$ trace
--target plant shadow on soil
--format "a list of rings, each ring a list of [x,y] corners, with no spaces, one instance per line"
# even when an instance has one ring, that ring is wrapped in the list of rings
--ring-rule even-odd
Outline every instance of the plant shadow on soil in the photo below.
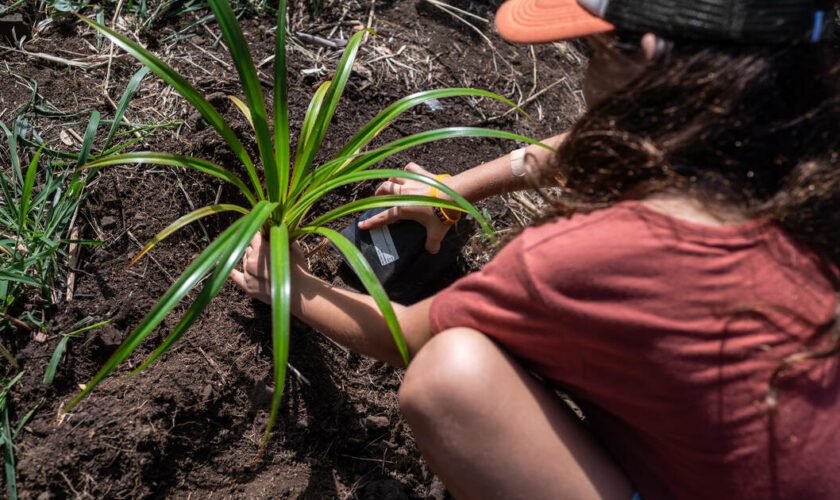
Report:
[[[271,399],[271,347],[267,306],[249,301],[230,282],[173,350],[147,370],[129,379],[123,367],[62,420],[58,413],[97,370],[177,276],[229,219],[209,219],[170,238],[128,272],[124,268],[143,243],[181,214],[215,200],[239,202],[229,190],[199,174],[158,169],[114,169],[102,171],[81,214],[83,237],[104,242],[82,252],[73,299],[59,305],[44,343],[20,331],[12,343],[26,372],[13,393],[14,420],[43,400],[43,404],[18,438],[18,483],[21,498],[101,497],[106,498],[168,497],[307,498],[443,498],[443,490],[421,458],[406,423],[400,418],[397,397],[402,372],[344,350],[298,322],[293,326],[290,362],[308,382],[289,373],[281,414],[262,461],[254,463]],[[485,41],[438,9],[413,1],[376,2],[377,53],[363,48],[361,62],[400,51],[416,58],[405,62],[421,68],[407,76],[382,60],[353,75],[324,147],[334,153],[361,125],[394,100],[417,90],[453,86],[472,86],[510,95],[515,86],[530,89],[533,63],[528,48],[505,44],[486,27],[500,57],[510,62],[496,73]],[[532,123],[512,115],[488,124],[484,119],[505,109],[492,104],[445,100],[443,111],[417,108],[396,122],[380,141],[447,125],[489,126],[541,138],[564,130],[580,112],[577,63],[550,46],[537,48],[538,89],[567,77],[569,81],[534,102],[547,112],[543,121]],[[156,78],[148,76],[130,110],[138,118],[149,108],[172,109],[185,124],[180,134],[159,131],[144,140],[143,149],[179,152],[229,164],[233,161],[218,137],[172,96]],[[39,80],[41,94],[58,108],[111,110],[101,95],[104,66],[84,72],[6,51],[9,67]],[[235,76],[214,60],[229,58],[200,27],[190,41],[203,49],[190,53],[191,64],[175,57],[175,64],[247,136],[246,124],[221,97],[238,92]],[[456,140],[422,147],[396,157],[386,165],[398,168],[410,160],[452,174],[511,150],[513,144],[487,140]],[[113,321],[97,332],[72,341],[52,387],[40,382],[60,333],[85,316]],[[328,75],[305,76],[300,72],[316,65],[294,50],[290,54],[290,107],[294,131],[316,86]],[[89,54],[90,31],[64,23],[32,42],[28,50],[48,52],[55,47]],[[296,19],[295,29],[325,33],[341,19],[367,19],[370,2],[328,2],[322,21]],[[245,19],[246,37],[254,40],[255,61],[271,54],[270,19]],[[182,304],[130,359],[129,369],[151,352],[185,309]],[[129,57],[118,57],[111,71],[112,89],[122,89],[138,66]],[[516,225],[508,207],[497,199],[484,204],[498,229]],[[372,195],[374,183],[339,191],[319,208],[327,210],[342,200]],[[315,273],[334,281],[339,257],[325,250],[313,265]],[[170,26],[142,30],[140,39],[146,44],[186,25],[182,19]],[[478,267],[473,253],[465,252],[459,264],[460,273]],[[477,2],[474,11],[488,18],[499,2]],[[46,139],[55,143],[60,127],[47,127]],[[473,9],[473,2],[454,2],[463,9]],[[4,97],[13,102],[18,94],[4,91]]]

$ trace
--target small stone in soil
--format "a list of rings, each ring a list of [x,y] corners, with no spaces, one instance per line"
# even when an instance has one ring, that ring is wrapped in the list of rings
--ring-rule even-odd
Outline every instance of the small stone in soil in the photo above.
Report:
[[[112,329],[108,329],[103,332],[95,337],[97,339],[97,343],[104,347],[114,347],[119,345],[122,341],[121,334],[117,331]]]
[[[390,420],[385,416],[374,416],[373,415],[365,417],[364,424],[365,428],[372,430],[381,430],[387,428],[390,424]]]
[[[112,216],[104,216],[100,221],[100,223],[103,228],[107,228],[112,226],[116,224],[116,218]]]

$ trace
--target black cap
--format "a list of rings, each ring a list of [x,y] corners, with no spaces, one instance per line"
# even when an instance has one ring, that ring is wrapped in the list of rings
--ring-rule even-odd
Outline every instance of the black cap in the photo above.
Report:
[[[832,24],[834,0],[819,1],[813,0],[578,0],[578,4],[614,25],[617,29],[638,32],[650,32],[672,39],[694,39],[706,41],[723,41],[743,43],[787,43],[799,41],[816,43],[824,39]]]

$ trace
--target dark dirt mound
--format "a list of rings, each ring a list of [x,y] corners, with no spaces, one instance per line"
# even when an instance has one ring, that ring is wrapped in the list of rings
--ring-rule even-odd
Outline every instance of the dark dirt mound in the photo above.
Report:
[[[397,498],[443,496],[442,488],[423,462],[400,415],[396,395],[402,372],[352,354],[300,324],[294,328],[290,361],[305,379],[290,375],[280,421],[262,461],[255,462],[272,390],[267,308],[248,300],[229,283],[174,350],[142,374],[127,379],[125,368],[101,385],[71,413],[59,419],[59,411],[102,364],[176,276],[222,226],[224,218],[208,220],[174,236],[129,272],[124,267],[145,241],[191,207],[236,198],[217,182],[193,173],[138,168],[103,170],[83,211],[83,238],[103,240],[103,245],[86,249],[80,258],[73,299],[60,306],[43,344],[20,332],[18,357],[26,373],[12,395],[15,420],[43,398],[44,402],[17,441],[19,489],[23,498],[68,497],[193,497]],[[530,123],[512,114],[496,119],[505,109],[482,101],[446,100],[439,111],[422,106],[395,123],[382,140],[445,125],[483,125],[542,137],[563,130],[582,111],[575,70],[580,62],[569,46],[516,47],[502,42],[487,24],[481,26],[490,43],[463,23],[428,3],[375,1],[373,21],[379,35],[364,48],[326,144],[333,151],[369,118],[395,99],[419,89],[461,85],[491,89],[524,102],[536,121]],[[192,29],[196,36],[170,47],[164,37],[189,24],[185,18],[174,25],[142,30],[139,39],[169,58],[247,134],[246,125],[223,96],[240,93],[222,48],[213,45],[214,24]],[[184,101],[152,77],[147,77],[129,114],[134,121],[184,120],[178,134],[162,130],[145,139],[141,149],[168,150],[233,163],[218,137],[200,123]],[[96,108],[107,114],[113,111],[100,92],[107,66],[101,64],[82,71],[8,50],[2,55],[12,70],[39,80],[41,95],[60,109]],[[389,161],[395,167],[412,160],[438,171],[457,172],[515,148],[513,144],[482,140],[460,140],[426,146]],[[337,51],[307,45],[290,50],[291,116],[299,124],[310,95],[335,64]],[[295,17],[294,29],[329,38],[342,38],[369,19],[371,3],[330,2],[321,21]],[[28,52],[90,53],[94,35],[76,24],[47,32],[28,45]],[[97,332],[72,341],[52,387],[41,384],[44,371],[61,333],[85,316],[113,321]],[[255,61],[264,61],[272,49],[271,20],[252,17],[245,21],[246,36],[255,41]],[[110,95],[115,99],[138,65],[128,57],[117,57],[111,69]],[[1,109],[13,109],[26,95],[6,91],[14,88],[10,75],[0,73]],[[498,200],[485,204],[500,229],[516,223],[507,206]],[[456,6],[490,19],[498,2],[453,2]],[[171,318],[131,359],[134,365],[152,350],[173,323]],[[325,252],[316,264],[316,273],[333,279],[337,258]],[[338,193],[344,198],[370,195],[373,184]],[[474,254],[463,256],[463,270],[478,266]],[[55,126],[46,135],[59,135]]]

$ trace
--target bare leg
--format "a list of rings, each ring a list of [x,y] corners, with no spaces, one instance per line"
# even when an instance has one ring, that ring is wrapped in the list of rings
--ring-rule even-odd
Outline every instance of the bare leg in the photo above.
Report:
[[[410,366],[399,394],[402,411],[415,434],[419,447],[433,469],[457,498],[546,499],[581,499],[597,498],[629,500],[633,493],[628,479],[598,443],[593,440],[559,399],[520,367],[494,343],[481,333],[471,329],[459,328],[440,333],[422,348]]]

